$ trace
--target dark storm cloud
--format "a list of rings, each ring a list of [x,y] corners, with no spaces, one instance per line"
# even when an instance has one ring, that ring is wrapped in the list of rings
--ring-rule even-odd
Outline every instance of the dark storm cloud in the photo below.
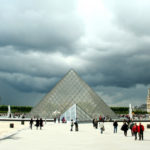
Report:
[[[30,2],[31,1],[21,1],[17,0],[14,2],[1,1],[0,10],[0,46],[11,46],[16,47],[16,50],[29,51],[47,51],[45,52],[61,51],[67,54],[73,52],[73,47],[80,38],[83,33],[83,30],[81,21],[74,12],[74,8],[73,1],[71,3],[68,0],[64,3],[59,0],[53,1],[52,2],[45,0],[43,5],[43,2],[39,0]]]
[[[33,92],[27,93],[28,92],[19,91],[13,87],[10,86],[10,84],[8,84],[5,82],[0,80],[0,94],[2,98],[1,104],[6,105],[19,105],[21,106],[26,105],[26,106],[38,104],[36,103],[39,102],[44,95],[46,93],[42,93],[42,94],[37,92]]]
[[[133,53],[114,53],[110,55],[104,56],[103,57],[95,56],[94,60],[92,60],[92,63],[90,67],[90,73],[85,72],[85,75],[83,75],[83,78],[87,81],[93,86],[101,85],[108,86],[125,87],[125,88],[134,86],[137,84],[142,84],[146,85],[150,84],[150,65],[149,67],[150,61],[149,57],[150,55],[149,50],[145,50],[143,54],[140,50],[139,52],[137,51]]]
[[[149,25],[150,27],[149,16],[150,12],[148,7],[149,3],[147,0],[122,1],[112,0],[101,1],[101,7],[91,8],[90,1],[81,0],[84,2],[82,7],[80,6],[80,1],[68,0],[63,1],[59,0],[52,1],[46,0],[42,1],[38,0],[31,1],[27,0],[16,0],[12,1],[6,0],[0,0],[0,85],[0,94],[3,99],[6,99],[5,104],[13,103],[26,104],[35,104],[46,93],[53,88],[56,83],[61,79],[70,68],[74,68],[85,81],[100,95],[110,104],[124,105],[130,102],[135,102],[134,95],[136,92],[141,93],[136,96],[138,104],[143,103],[143,93],[148,87],[150,83],[150,58],[150,49],[149,51],[150,44]],[[25,102],[25,96],[29,100]],[[87,10],[84,6],[90,7]],[[78,11],[79,6],[82,8]],[[94,4],[98,1],[94,0]],[[93,7],[99,5],[91,5]]]
[[[56,59],[60,59],[59,62],[63,62],[63,58],[61,61],[61,56],[57,55],[52,56],[52,54],[48,55],[49,54],[42,54],[36,53],[38,54],[32,53],[21,53],[17,51],[15,51],[10,47],[5,47],[0,49],[0,80],[1,80],[17,90],[25,92],[29,92],[29,93],[33,91],[40,92],[48,92],[61,77],[64,72],[68,70],[64,64],[57,66],[58,65],[58,60]],[[3,52],[7,49],[7,53]],[[62,71],[61,67],[62,68],[64,69]]]
[[[67,65],[63,64],[64,59],[62,55],[58,53],[59,54],[47,54],[30,52],[28,53],[24,53],[20,52],[15,49],[11,47],[1,47],[0,50],[0,68],[2,72],[13,73],[18,73],[33,76],[40,77],[44,77],[49,78],[55,76],[55,75],[60,76],[60,74],[67,70]],[[60,63],[62,63],[57,68],[55,67]],[[65,68],[62,70],[58,68],[60,68]]]
[[[8,73],[0,72],[0,79],[3,79],[3,83],[4,82],[10,85],[16,89],[20,91],[27,92],[32,92],[30,91],[35,92],[33,91],[38,92],[47,92],[53,87],[57,80],[58,82],[59,78],[55,77],[48,78],[44,78],[33,76],[26,75],[24,74],[12,73]]]
[[[111,86],[98,86],[93,89],[98,92],[96,93],[101,96],[106,103],[112,106],[129,106],[129,104],[132,104],[132,106],[137,106],[145,103],[146,101],[147,94],[147,90],[150,85],[146,86],[138,84],[139,85],[137,85],[133,87],[127,88],[123,88]]]

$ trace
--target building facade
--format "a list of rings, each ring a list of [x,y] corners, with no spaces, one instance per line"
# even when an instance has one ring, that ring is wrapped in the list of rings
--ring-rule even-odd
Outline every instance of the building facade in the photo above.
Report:
[[[150,113],[150,88],[148,89],[147,102],[147,112]]]

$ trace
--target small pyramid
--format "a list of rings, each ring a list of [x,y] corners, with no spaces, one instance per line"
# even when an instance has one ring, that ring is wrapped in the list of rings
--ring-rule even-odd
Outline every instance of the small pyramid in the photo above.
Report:
[[[31,111],[29,115],[30,117],[33,116],[49,118],[53,118],[52,113],[56,110],[57,110],[62,114],[68,110],[69,108],[75,104],[77,105],[77,113],[80,118],[78,118],[80,121],[89,120],[89,117],[92,119],[93,117],[101,115],[104,116],[108,116],[114,118],[116,117],[115,113],[111,110],[97,94],[84,82],[74,70],[70,70],[56,85]],[[86,113],[88,117],[86,118],[83,117],[82,113],[79,112],[84,112],[84,116],[87,116],[85,115]]]
[[[68,121],[72,121],[70,120],[77,121],[75,120],[84,121],[88,121],[93,119],[89,116],[88,115],[88,114],[81,109],[77,104],[75,104],[72,106],[61,115],[60,117],[61,121],[63,117],[64,118]]]

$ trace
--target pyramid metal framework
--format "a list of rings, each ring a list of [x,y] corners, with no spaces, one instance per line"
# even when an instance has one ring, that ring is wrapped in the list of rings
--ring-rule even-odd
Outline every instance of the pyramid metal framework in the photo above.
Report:
[[[29,115],[31,117],[35,116],[36,117],[53,118],[53,112],[57,110],[62,114],[72,106],[75,104],[77,105],[77,109],[76,111],[78,118],[78,120],[85,121],[91,119],[92,121],[92,118],[100,115],[104,116],[108,116],[112,118],[116,118],[116,114],[110,109],[98,95],[84,82],[74,70],[70,70],[56,85],[36,106],[32,109]]]

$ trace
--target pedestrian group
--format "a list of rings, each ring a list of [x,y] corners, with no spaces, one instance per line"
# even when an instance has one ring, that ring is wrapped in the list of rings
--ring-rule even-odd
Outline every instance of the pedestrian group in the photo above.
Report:
[[[143,139],[144,135],[144,127],[140,122],[138,126],[137,123],[130,122],[132,123],[129,122],[127,125],[127,122],[124,122],[121,128],[122,131],[124,131],[124,135],[127,136],[127,132],[129,128],[131,131],[131,135],[135,137],[135,139],[136,141],[138,136],[139,138],[139,140],[143,140],[144,138]]]
[[[39,126],[41,131],[42,128],[43,126],[43,119],[42,118],[38,119],[38,117],[35,122],[36,129],[38,130]],[[34,121],[31,117],[30,124],[30,128],[32,129]]]
[[[131,132],[131,135],[134,136],[135,140],[137,140],[139,136],[139,140],[143,140],[144,138],[144,127],[140,122],[138,126],[137,123],[134,123],[129,120],[128,122],[124,121],[122,127],[121,125],[121,130],[123,131],[125,136],[127,136],[127,133],[130,128]],[[94,118],[92,124],[93,122],[93,126],[96,130],[97,129],[99,124],[100,133],[101,133],[102,135],[105,130],[104,123],[104,119],[101,118],[100,117],[98,122],[97,118]],[[79,131],[78,122],[77,118],[75,122],[74,122],[72,118],[71,120],[71,127],[70,131],[73,131],[73,127],[75,126],[75,131]],[[38,117],[35,122],[36,129],[40,128],[40,130],[41,130],[43,126],[43,122],[42,118],[38,119]],[[117,133],[118,127],[118,122],[116,121],[114,121],[113,124],[114,129],[113,130],[114,133]],[[30,127],[32,130],[34,122],[34,121],[31,117],[30,123]]]

